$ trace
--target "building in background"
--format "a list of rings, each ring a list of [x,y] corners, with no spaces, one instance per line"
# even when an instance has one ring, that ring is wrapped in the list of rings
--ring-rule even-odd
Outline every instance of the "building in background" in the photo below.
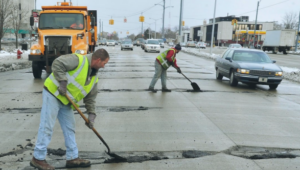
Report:
[[[233,15],[231,16],[221,17],[215,18],[215,26],[213,35],[214,35],[213,41],[215,45],[226,46],[233,43],[238,43],[244,46],[248,46],[253,42],[254,38],[254,33],[255,21],[249,22],[249,17],[247,16],[236,17]],[[208,43],[212,42],[211,37],[212,33],[213,19],[210,19],[208,24],[205,20],[202,25],[195,26],[190,28],[190,40],[197,41],[202,41]],[[265,38],[266,30],[274,30],[274,22],[257,22],[256,29],[256,43],[262,44]],[[235,25],[232,25],[232,20],[235,19],[239,22]]]

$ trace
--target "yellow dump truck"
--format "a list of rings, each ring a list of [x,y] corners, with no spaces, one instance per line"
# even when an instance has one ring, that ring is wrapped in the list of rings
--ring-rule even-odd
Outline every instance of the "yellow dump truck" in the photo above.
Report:
[[[54,59],[62,55],[74,53],[85,55],[85,54],[92,53],[95,49],[97,38],[97,10],[88,10],[86,6],[73,6],[72,3],[66,2],[58,2],[56,6],[42,6],[42,10],[39,14],[39,20],[37,30],[37,37],[38,43],[32,46],[30,50],[29,60],[32,61],[32,70],[34,78],[41,78],[42,71],[43,69],[47,71],[47,73],[51,73],[51,66]],[[30,20],[30,25],[33,26],[34,24],[34,19],[31,15]]]

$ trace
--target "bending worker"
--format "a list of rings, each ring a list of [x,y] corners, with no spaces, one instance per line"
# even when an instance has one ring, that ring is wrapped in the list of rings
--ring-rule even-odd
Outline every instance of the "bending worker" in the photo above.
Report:
[[[91,165],[90,161],[78,158],[78,150],[75,138],[75,120],[73,110],[73,108],[64,94],[68,94],[71,99],[76,103],[83,99],[88,115],[89,124],[86,125],[90,128],[93,128],[95,117],[96,119],[95,108],[95,99],[97,95],[97,85],[98,79],[97,74],[99,69],[104,67],[109,60],[109,55],[105,49],[98,49],[93,54],[89,54],[85,56],[77,54],[70,54],[61,56],[54,60],[52,67],[53,73],[45,80],[43,92],[43,101],[37,139],[32,160],[31,160],[30,165],[36,168],[44,170],[51,170],[55,168],[48,164],[45,159],[47,152],[47,147],[50,143],[56,119],[58,119],[63,132],[66,149],[66,168],[79,167],[87,167]]]
[[[178,44],[174,47],[176,48],[171,48],[165,51],[159,55],[156,59],[154,64],[155,66],[155,73],[151,82],[148,90],[153,92],[157,92],[156,91],[154,88],[155,85],[158,79],[161,78],[162,88],[162,92],[171,92],[171,90],[167,89],[166,82],[167,77],[167,73],[166,72],[169,67],[172,66],[176,69],[178,73],[181,73],[181,71],[176,62],[176,54],[181,50],[181,46]]]

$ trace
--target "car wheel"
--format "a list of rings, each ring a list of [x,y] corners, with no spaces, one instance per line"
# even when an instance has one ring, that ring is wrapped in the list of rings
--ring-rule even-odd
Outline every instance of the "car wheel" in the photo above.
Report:
[[[238,82],[239,81],[235,78],[234,73],[234,71],[232,70],[230,74],[230,81],[229,82],[231,86],[237,86]]]
[[[133,48],[131,48],[131,51],[133,51]]]
[[[216,79],[218,80],[222,80],[223,77],[224,76],[219,73],[219,69],[217,67],[216,72]]]
[[[269,87],[271,90],[275,90],[278,86],[278,84],[270,84]]]

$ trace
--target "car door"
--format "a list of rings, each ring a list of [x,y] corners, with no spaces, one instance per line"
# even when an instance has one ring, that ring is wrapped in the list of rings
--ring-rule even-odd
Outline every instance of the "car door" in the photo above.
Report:
[[[228,49],[228,50],[224,52],[222,57],[221,58],[217,60],[216,65],[216,66],[219,70],[220,73],[225,76],[226,75],[228,74],[226,70],[225,64],[224,64],[226,60],[225,58],[227,55],[231,50]]]
[[[224,59],[223,65],[224,67],[224,76],[229,77],[230,75],[230,69],[231,69],[233,65],[232,61],[232,57],[234,50],[229,50]],[[229,58],[231,60],[229,60],[225,58]]]

